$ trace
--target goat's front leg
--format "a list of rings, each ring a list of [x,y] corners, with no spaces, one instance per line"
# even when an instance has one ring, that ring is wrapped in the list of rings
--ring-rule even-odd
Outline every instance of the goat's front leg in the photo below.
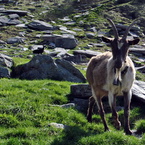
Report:
[[[104,126],[104,130],[106,131],[110,131],[109,130],[105,117],[105,113],[101,99],[102,98],[98,98],[96,102],[99,110],[99,113],[103,122]]]
[[[88,107],[87,114],[87,120],[90,122],[92,122],[92,115],[93,109],[95,102],[94,98],[93,97],[92,95],[89,99]]]
[[[132,133],[130,129],[129,119],[130,111],[130,104],[132,96],[132,94],[131,90],[127,92],[123,92],[124,96],[124,130],[127,135],[131,135]]]
[[[116,96],[114,96],[110,91],[108,95],[109,100],[109,104],[111,108],[112,112],[112,117],[114,125],[116,129],[120,130],[121,124],[118,118],[118,113],[116,111]]]

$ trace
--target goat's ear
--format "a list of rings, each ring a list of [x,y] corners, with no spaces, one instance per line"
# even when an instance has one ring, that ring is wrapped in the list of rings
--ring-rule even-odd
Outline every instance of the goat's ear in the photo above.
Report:
[[[113,41],[111,40],[113,39],[102,36],[102,40],[107,43],[111,43]]]
[[[141,40],[138,38],[137,38],[133,40],[128,40],[129,45],[134,45],[139,44],[137,43]]]

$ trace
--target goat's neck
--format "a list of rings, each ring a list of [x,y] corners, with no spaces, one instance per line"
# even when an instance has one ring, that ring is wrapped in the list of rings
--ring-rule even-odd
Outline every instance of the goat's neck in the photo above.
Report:
[[[117,85],[121,84],[122,80],[122,78],[125,74],[126,73],[128,68],[126,62],[122,62],[121,67],[117,68],[116,62],[113,58],[112,56],[108,61],[107,70],[108,76],[108,80],[112,82],[113,85]]]

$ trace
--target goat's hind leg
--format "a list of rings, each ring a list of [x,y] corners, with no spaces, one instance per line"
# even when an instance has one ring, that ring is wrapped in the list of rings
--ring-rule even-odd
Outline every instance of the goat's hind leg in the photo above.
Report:
[[[87,118],[88,122],[92,122],[92,116],[93,108],[95,104],[95,100],[92,95],[89,99],[88,107],[87,114]]]
[[[93,88],[92,90],[92,94],[98,107],[99,113],[103,122],[104,126],[104,130],[107,131],[109,131],[109,128],[106,121],[105,116],[105,112],[103,106],[101,98],[102,100],[102,96],[98,95],[100,94],[95,94],[97,93],[93,91]]]
[[[111,93],[108,94],[109,104],[110,105],[112,112],[112,117],[114,125],[116,129],[120,130],[121,126],[121,124],[118,118],[118,114],[116,110],[116,96],[115,96]]]

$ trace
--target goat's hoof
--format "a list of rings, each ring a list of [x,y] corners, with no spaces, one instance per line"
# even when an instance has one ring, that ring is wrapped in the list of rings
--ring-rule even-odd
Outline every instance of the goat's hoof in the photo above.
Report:
[[[88,122],[92,123],[90,122],[92,122],[92,118],[88,117],[87,118]]]
[[[126,135],[132,135],[132,131],[130,130],[125,130]]]
[[[116,129],[119,130],[120,130],[121,126],[121,125],[120,121],[117,121],[115,125]]]
[[[110,129],[108,127],[104,129],[106,133],[107,130],[109,133]]]
[[[121,126],[121,122],[118,120],[114,119],[112,123],[113,123],[114,127],[118,130],[120,130]]]

